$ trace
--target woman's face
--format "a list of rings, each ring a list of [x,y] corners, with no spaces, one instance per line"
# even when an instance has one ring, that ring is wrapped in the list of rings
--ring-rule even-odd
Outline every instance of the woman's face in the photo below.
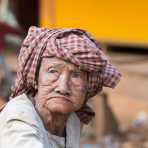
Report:
[[[38,83],[38,90],[37,94],[35,98],[35,102],[37,107],[40,112],[45,111],[45,110],[50,112],[64,114],[68,114],[74,111],[77,111],[83,104],[85,99],[86,89],[87,77],[86,72],[82,71],[76,66],[75,65],[56,58],[43,58],[39,72]]]

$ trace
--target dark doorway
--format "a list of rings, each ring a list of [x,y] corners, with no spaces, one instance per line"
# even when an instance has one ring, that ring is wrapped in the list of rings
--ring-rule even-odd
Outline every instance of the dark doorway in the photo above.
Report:
[[[24,30],[28,30],[28,28],[32,25],[38,26],[39,18],[39,0],[10,0],[10,7],[14,13],[18,21],[18,22],[20,25]]]

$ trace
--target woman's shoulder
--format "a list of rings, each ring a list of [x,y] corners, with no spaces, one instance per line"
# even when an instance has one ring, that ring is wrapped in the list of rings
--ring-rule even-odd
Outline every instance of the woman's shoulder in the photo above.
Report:
[[[23,94],[21,95],[11,99],[7,104],[3,110],[0,114],[0,122],[1,122],[0,124],[6,122],[6,123],[12,120],[17,120],[25,122],[32,125],[38,125],[38,121],[37,120],[38,116],[33,104],[32,105],[32,101],[28,98],[26,94]]]

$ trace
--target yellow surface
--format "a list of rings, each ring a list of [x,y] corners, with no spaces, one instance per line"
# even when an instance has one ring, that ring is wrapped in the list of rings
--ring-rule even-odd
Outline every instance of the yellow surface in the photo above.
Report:
[[[92,33],[93,35],[101,41],[120,43],[138,44],[147,45],[148,45],[148,0],[123,0],[125,1],[117,0],[49,0],[53,2],[52,5],[52,11],[48,9],[45,13],[51,13],[49,14],[53,17],[50,21],[49,17],[48,20],[44,19],[45,20],[41,19],[42,25],[42,26],[46,26],[49,24],[48,26],[51,27],[77,27],[85,29]],[[43,1],[48,1],[46,0],[41,0],[43,4]],[[46,9],[41,9],[44,10]],[[53,20],[54,17],[54,22]]]
[[[54,22],[55,17],[54,16],[55,13],[54,8],[54,0],[40,0],[39,3],[39,7],[40,5],[39,10],[39,18],[40,22],[39,20],[40,26],[48,26],[50,28],[54,27],[55,23]]]

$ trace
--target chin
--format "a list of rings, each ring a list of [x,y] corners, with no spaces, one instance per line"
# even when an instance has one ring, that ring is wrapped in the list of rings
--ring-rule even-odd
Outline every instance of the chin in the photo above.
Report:
[[[55,103],[57,104],[48,104],[48,108],[50,111],[50,112],[64,114],[69,114],[73,112],[74,110],[72,106],[62,105],[64,104],[59,104]]]

